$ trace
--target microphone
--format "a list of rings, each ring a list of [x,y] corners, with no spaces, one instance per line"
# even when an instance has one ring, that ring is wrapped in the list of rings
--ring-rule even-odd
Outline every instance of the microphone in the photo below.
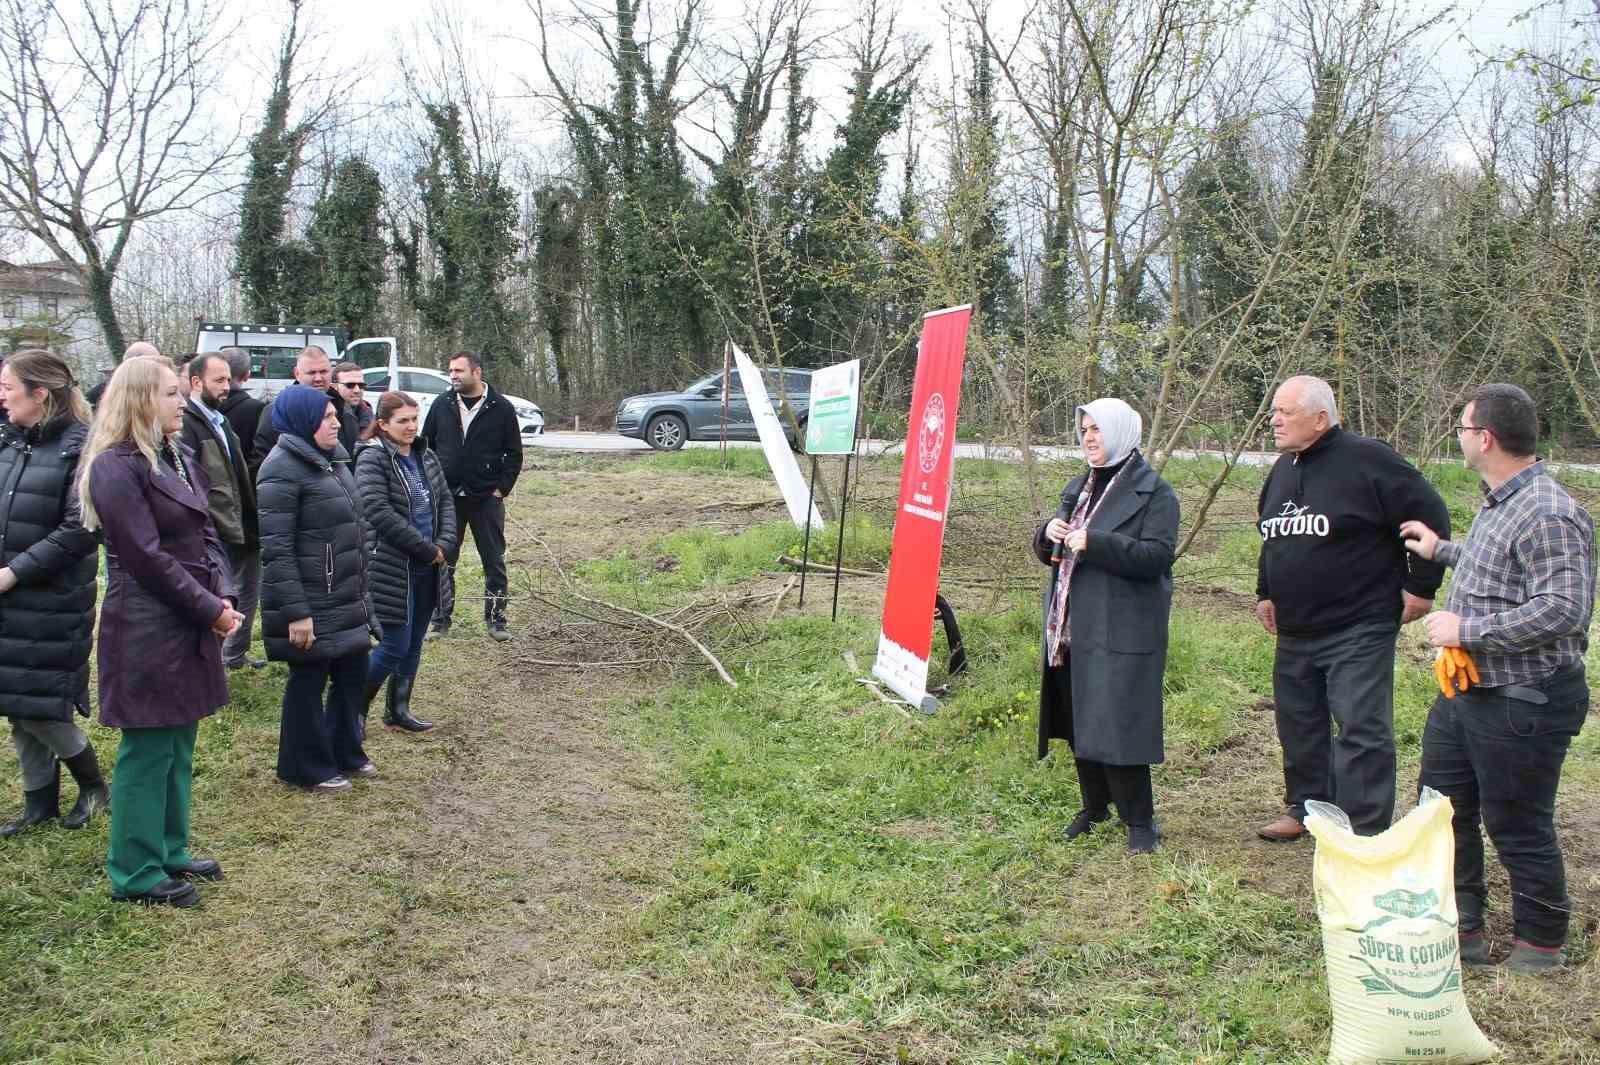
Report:
[[[1066,549],[1064,541],[1058,541],[1054,543],[1051,554],[1051,564],[1059,564],[1065,557]],[[1081,502],[1087,494],[1088,490],[1086,486],[1080,493],[1079,497],[1076,501],[1072,510],[1076,511],[1076,503]],[[1058,513],[1057,517],[1067,521]]]

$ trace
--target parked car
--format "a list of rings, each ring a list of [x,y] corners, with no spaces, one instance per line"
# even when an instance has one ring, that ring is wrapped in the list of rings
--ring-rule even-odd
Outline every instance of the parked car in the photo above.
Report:
[[[434,401],[452,388],[448,375],[437,370],[411,366],[400,366],[399,389],[418,402],[423,420]],[[516,415],[524,444],[544,431],[544,416],[540,407],[525,399],[502,393],[502,397],[510,403]],[[380,366],[363,370],[369,401],[375,404],[378,396],[390,387],[387,367]]]
[[[619,404],[616,414],[616,433],[643,440],[657,450],[674,451],[690,440],[758,440],[758,431],[739,376],[734,373],[724,412],[723,374],[719,371],[694,382],[677,392],[659,392],[628,397]],[[766,369],[763,375],[771,402],[777,410],[792,448],[803,440],[809,404],[811,370],[800,369]],[[784,403],[793,410],[799,426],[799,438],[782,413]]]

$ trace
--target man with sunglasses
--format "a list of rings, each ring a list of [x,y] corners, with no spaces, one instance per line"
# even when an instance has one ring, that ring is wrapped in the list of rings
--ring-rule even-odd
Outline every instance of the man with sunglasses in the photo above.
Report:
[[[1516,973],[1544,973],[1563,966],[1571,906],[1554,819],[1555,800],[1565,754],[1587,717],[1589,696],[1583,661],[1595,592],[1593,520],[1547,472],[1536,454],[1538,423],[1535,405],[1525,390],[1510,384],[1486,384],[1474,390],[1456,428],[1466,466],[1481,475],[1484,497],[1464,544],[1451,543],[1421,521],[1406,521],[1400,528],[1407,550],[1455,569],[1447,607],[1423,619],[1432,646],[1465,649],[1474,659],[1478,683],[1452,698],[1437,696],[1424,729],[1419,783],[1449,796],[1454,809],[1455,871],[1461,960],[1469,965],[1490,963],[1483,922],[1487,899],[1481,824],[1490,836],[1511,883],[1514,945],[1504,967]]]
[[[364,438],[374,416],[373,408],[365,397],[365,380],[363,371],[357,364],[344,360],[335,369],[335,386],[346,407],[356,419],[358,430],[358,437]]]

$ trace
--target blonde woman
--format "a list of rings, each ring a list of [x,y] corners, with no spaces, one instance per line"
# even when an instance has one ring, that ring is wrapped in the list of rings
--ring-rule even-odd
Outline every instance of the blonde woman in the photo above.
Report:
[[[73,718],[88,713],[89,658],[92,645],[97,563],[95,537],[83,527],[74,481],[87,435],[88,408],[74,384],[69,367],[59,356],[42,349],[15,352],[0,370],[0,396],[9,415],[9,424],[0,423],[0,717],[9,718],[22,776],[24,810],[0,828],[2,838],[54,819],[59,813],[60,766],[64,763],[79,785],[77,802],[61,823],[66,828],[80,828],[108,804],[110,796],[92,746]]]
[[[79,477],[85,527],[104,532],[108,585],[100,619],[97,654],[101,724],[123,730],[112,785],[111,835],[106,865],[114,899],[149,904],[196,905],[200,895],[189,878],[220,880],[223,872],[216,860],[195,858],[189,850],[190,793],[197,723],[229,700],[219,644],[243,619],[232,606],[229,568],[209,516],[205,472],[177,440],[184,405],[176,374],[164,360],[134,357],[118,367],[102,397]]]

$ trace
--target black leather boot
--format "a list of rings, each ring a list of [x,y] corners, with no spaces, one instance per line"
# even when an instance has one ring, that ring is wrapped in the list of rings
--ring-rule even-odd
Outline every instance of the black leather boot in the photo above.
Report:
[[[133,903],[141,905],[168,905],[181,908],[187,908],[198,905],[200,901],[200,894],[194,884],[181,879],[165,878],[147,892],[133,895],[112,895],[113,901]]]
[[[102,774],[92,745],[86,745],[81,753],[63,761],[78,785],[78,795],[73,807],[61,822],[63,827],[69,829],[80,829],[86,826],[95,814],[110,807],[110,793]]]
[[[388,681],[386,707],[384,721],[386,726],[392,730],[416,733],[428,731],[434,727],[431,722],[418,720],[411,715],[409,705],[416,675],[402,677],[391,675]]]
[[[24,808],[21,814],[13,820],[0,825],[0,839],[13,836],[27,829],[53,819],[59,816],[59,788],[60,774],[58,763],[51,783],[39,789],[24,792]]]

